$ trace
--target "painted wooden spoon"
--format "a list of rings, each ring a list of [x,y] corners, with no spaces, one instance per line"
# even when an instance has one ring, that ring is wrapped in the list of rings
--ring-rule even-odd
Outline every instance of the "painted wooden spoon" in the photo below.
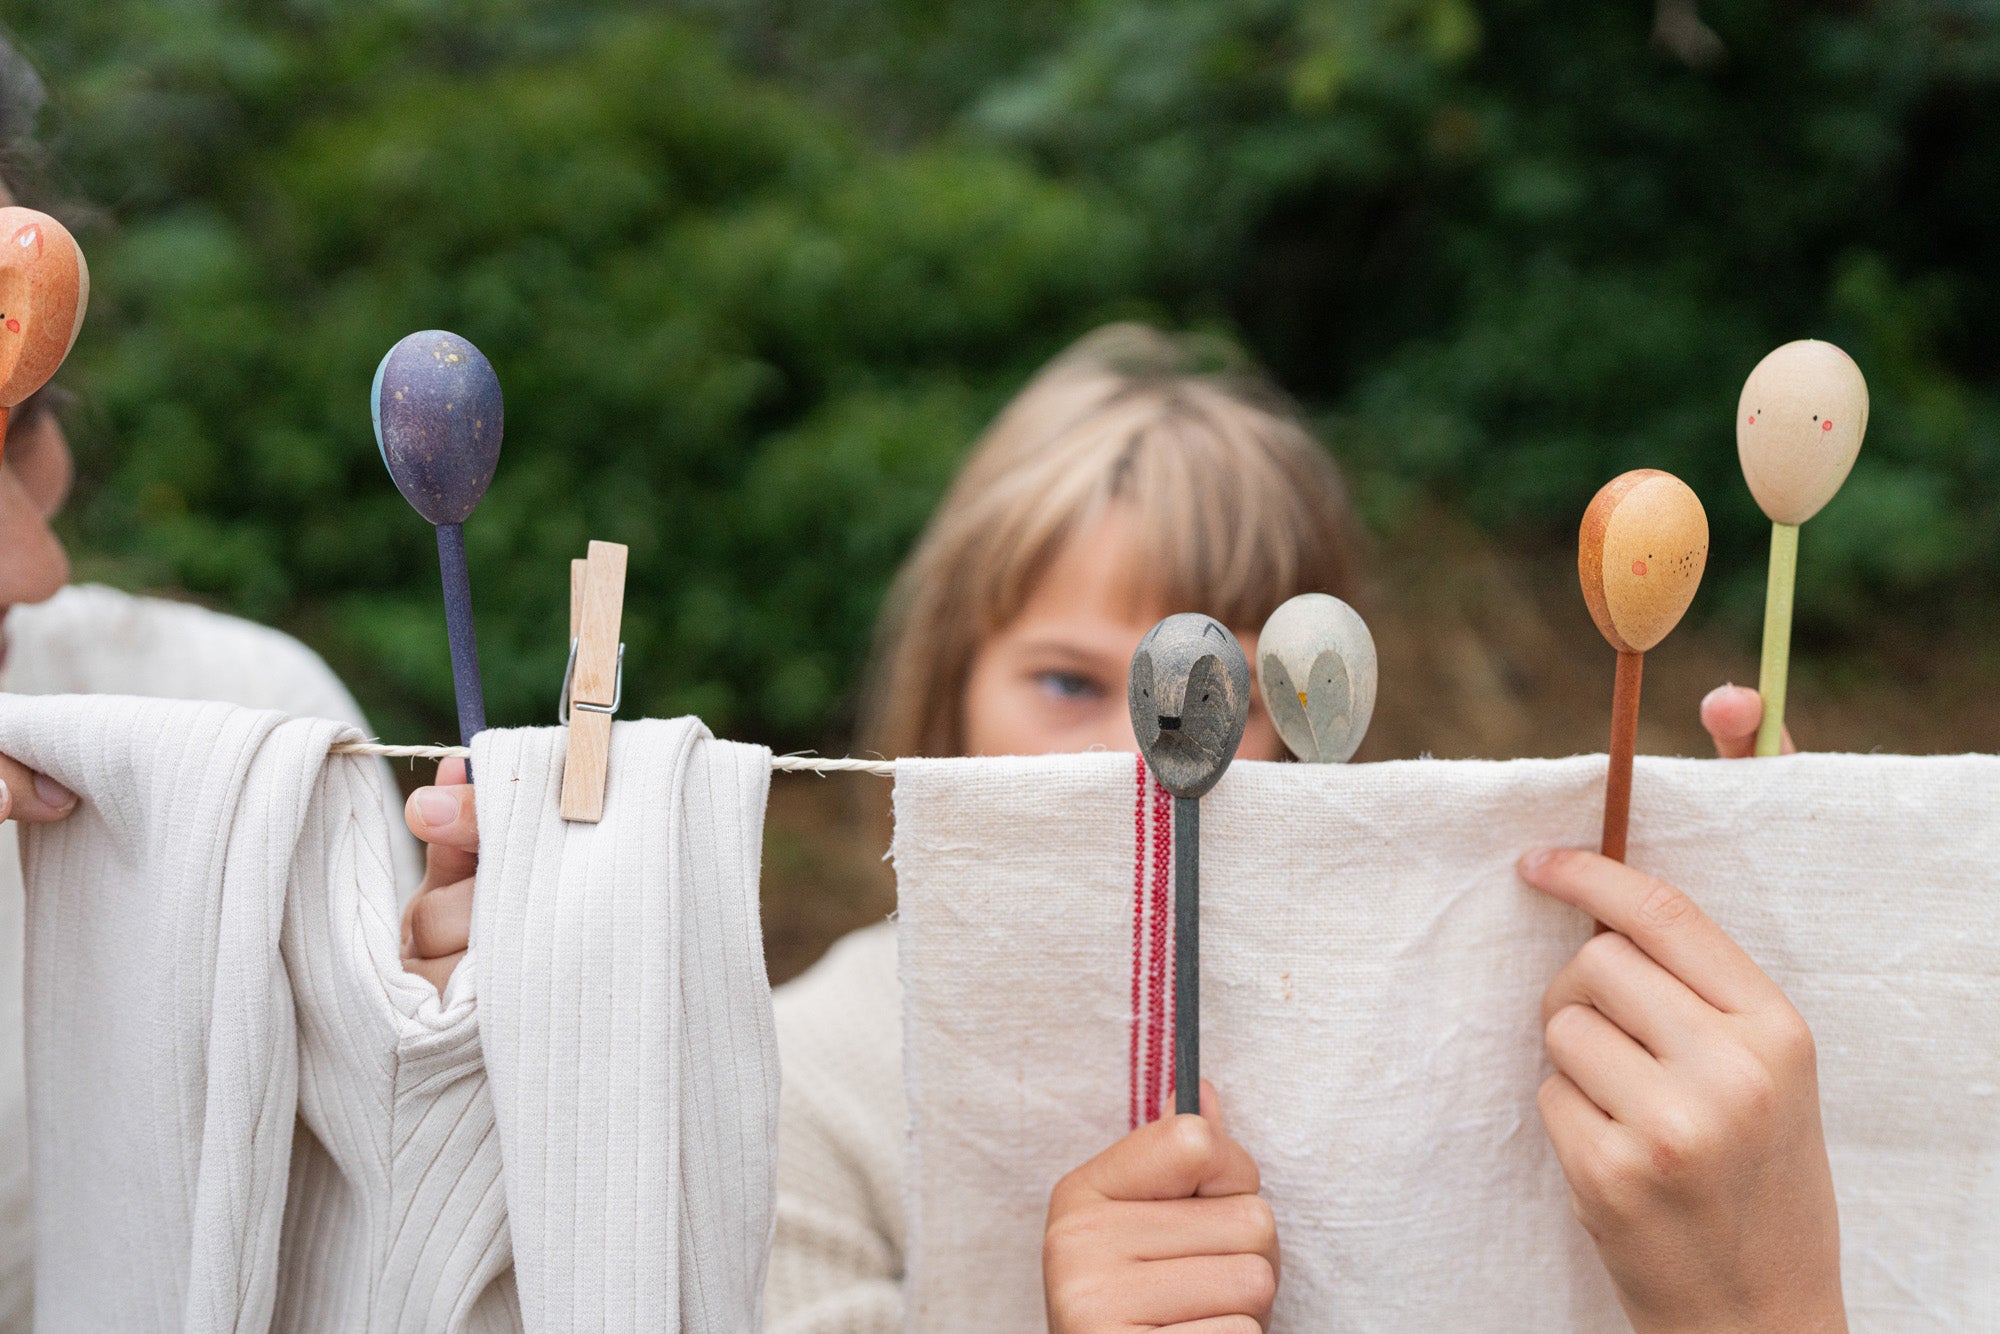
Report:
[[[1247,660],[1233,634],[1213,618],[1193,612],[1166,617],[1149,631],[1134,653],[1128,683],[1128,705],[1138,744],[1149,768],[1173,797],[1176,1112],[1199,1114],[1199,799],[1214,786],[1233,759],[1247,724],[1251,680]]]
[[[1674,475],[1643,468],[1623,474],[1604,485],[1587,508],[1580,528],[1578,567],[1584,597],[1597,627],[1618,654],[1601,850],[1605,856],[1623,861],[1627,844],[1633,760],[1644,656],[1679,623],[1695,595],[1705,566],[1709,539],[1705,512],[1694,492]]]
[[[378,367],[371,393],[371,409],[378,446],[387,469],[404,497],[436,530],[461,741],[465,745],[486,726],[462,526],[487,491],[497,465],[503,434],[503,404],[499,383],[490,362],[469,341],[449,332],[430,330],[407,335],[390,349]]]

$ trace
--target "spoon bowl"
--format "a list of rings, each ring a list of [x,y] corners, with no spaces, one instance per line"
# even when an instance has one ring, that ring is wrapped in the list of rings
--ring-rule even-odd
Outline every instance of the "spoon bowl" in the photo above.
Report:
[[[1197,613],[1181,613],[1163,619],[1148,632],[1134,653],[1128,685],[1128,705],[1140,751],[1163,787],[1178,798],[1198,798],[1212,788],[1232,761],[1247,724],[1250,684],[1248,662],[1232,632],[1211,617]]]
[[[1378,671],[1375,645],[1364,620],[1346,602],[1325,593],[1305,593],[1289,599],[1270,615],[1257,639],[1259,678],[1267,708],[1282,739],[1299,760],[1316,763],[1343,763],[1352,756],[1365,736],[1375,703]]]
[[[1869,418],[1869,396],[1864,376],[1851,358],[1834,344],[1816,340],[1799,340],[1778,347],[1761,360],[1746,380],[1739,401],[1736,429],[1739,457],[1746,481],[1761,509],[1776,523],[1796,526],[1815,516],[1843,485],[1858,457]]]
[[[1709,541],[1706,513],[1692,490],[1670,473],[1642,468],[1617,476],[1600,490],[1585,512],[1580,529],[1578,567],[1583,594],[1595,623],[1608,642],[1621,653],[1643,653],[1655,646],[1679,623],[1696,593],[1704,570]]]
[[[0,408],[12,409],[48,383],[73,347],[88,305],[89,273],[83,254],[69,231],[52,217],[26,207],[0,207]]]
[[[379,452],[400,493],[427,521],[440,526],[463,523],[483,497],[493,477],[501,449],[504,419],[501,387],[490,363],[469,340],[445,331],[431,330],[410,334],[394,345],[378,365],[369,400]]]

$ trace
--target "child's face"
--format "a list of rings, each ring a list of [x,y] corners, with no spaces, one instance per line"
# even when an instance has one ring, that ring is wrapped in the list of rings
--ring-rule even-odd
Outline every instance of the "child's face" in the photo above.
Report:
[[[1129,531],[1115,508],[1071,542],[1049,568],[1014,621],[982,644],[975,657],[965,696],[965,746],[971,755],[1026,755],[1078,752],[1096,748],[1137,751],[1125,695],[1131,660],[1140,641],[1160,618],[1176,609],[1132,584]],[[1253,684],[1248,723],[1236,757],[1275,761],[1284,751]],[[1256,633],[1232,626],[1246,654],[1255,661]]]

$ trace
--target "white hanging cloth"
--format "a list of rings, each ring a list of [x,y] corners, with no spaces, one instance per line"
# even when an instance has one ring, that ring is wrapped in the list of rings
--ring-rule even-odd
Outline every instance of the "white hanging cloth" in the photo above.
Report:
[[[1202,1071],[1222,1091],[1231,1132],[1255,1155],[1280,1228],[1284,1265],[1273,1331],[1602,1331],[1629,1329],[1569,1199],[1535,1106],[1545,1073],[1539,1003],[1544,986],[1591,933],[1587,919],[1521,885],[1513,862],[1530,845],[1596,846],[1605,770],[1602,756],[1548,761],[1233,766],[1202,806]],[[1635,782],[1630,862],[1684,887],[1782,986],[1816,1033],[1825,1126],[1839,1199],[1847,1307],[1856,1329],[2000,1329],[2000,934],[1993,929],[2000,844],[2000,758],[1813,755],[1753,762],[1640,759]],[[1059,1176],[1120,1137],[1171,1083],[1169,804],[1126,754],[1044,759],[904,762],[897,767],[895,852],[910,1119],[907,1317],[912,1330],[1039,1331],[1045,1326],[1038,1261],[1049,1190]]]
[[[484,734],[474,749],[484,849],[472,946],[443,997],[399,965],[397,909],[379,776],[372,760],[327,754],[352,728],[220,705],[100,697],[0,698],[0,749],[80,793],[74,816],[26,833],[28,1067],[38,1329],[543,1330],[597,1323],[701,1331],[753,1329],[769,1233],[777,1071],[754,907],[768,753],[713,741],[694,720],[619,725],[604,824],[570,827],[554,817],[564,737],[554,730]]]

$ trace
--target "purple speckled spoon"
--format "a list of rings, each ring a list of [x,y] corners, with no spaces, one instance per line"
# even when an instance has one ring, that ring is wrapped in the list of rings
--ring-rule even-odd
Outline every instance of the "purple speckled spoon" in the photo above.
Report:
[[[371,410],[377,442],[386,467],[404,497],[436,530],[461,740],[465,745],[486,726],[462,525],[484,495],[495,472],[502,441],[503,409],[501,389],[490,362],[469,341],[446,331],[430,330],[409,334],[389,350],[378,367],[371,392]]]

